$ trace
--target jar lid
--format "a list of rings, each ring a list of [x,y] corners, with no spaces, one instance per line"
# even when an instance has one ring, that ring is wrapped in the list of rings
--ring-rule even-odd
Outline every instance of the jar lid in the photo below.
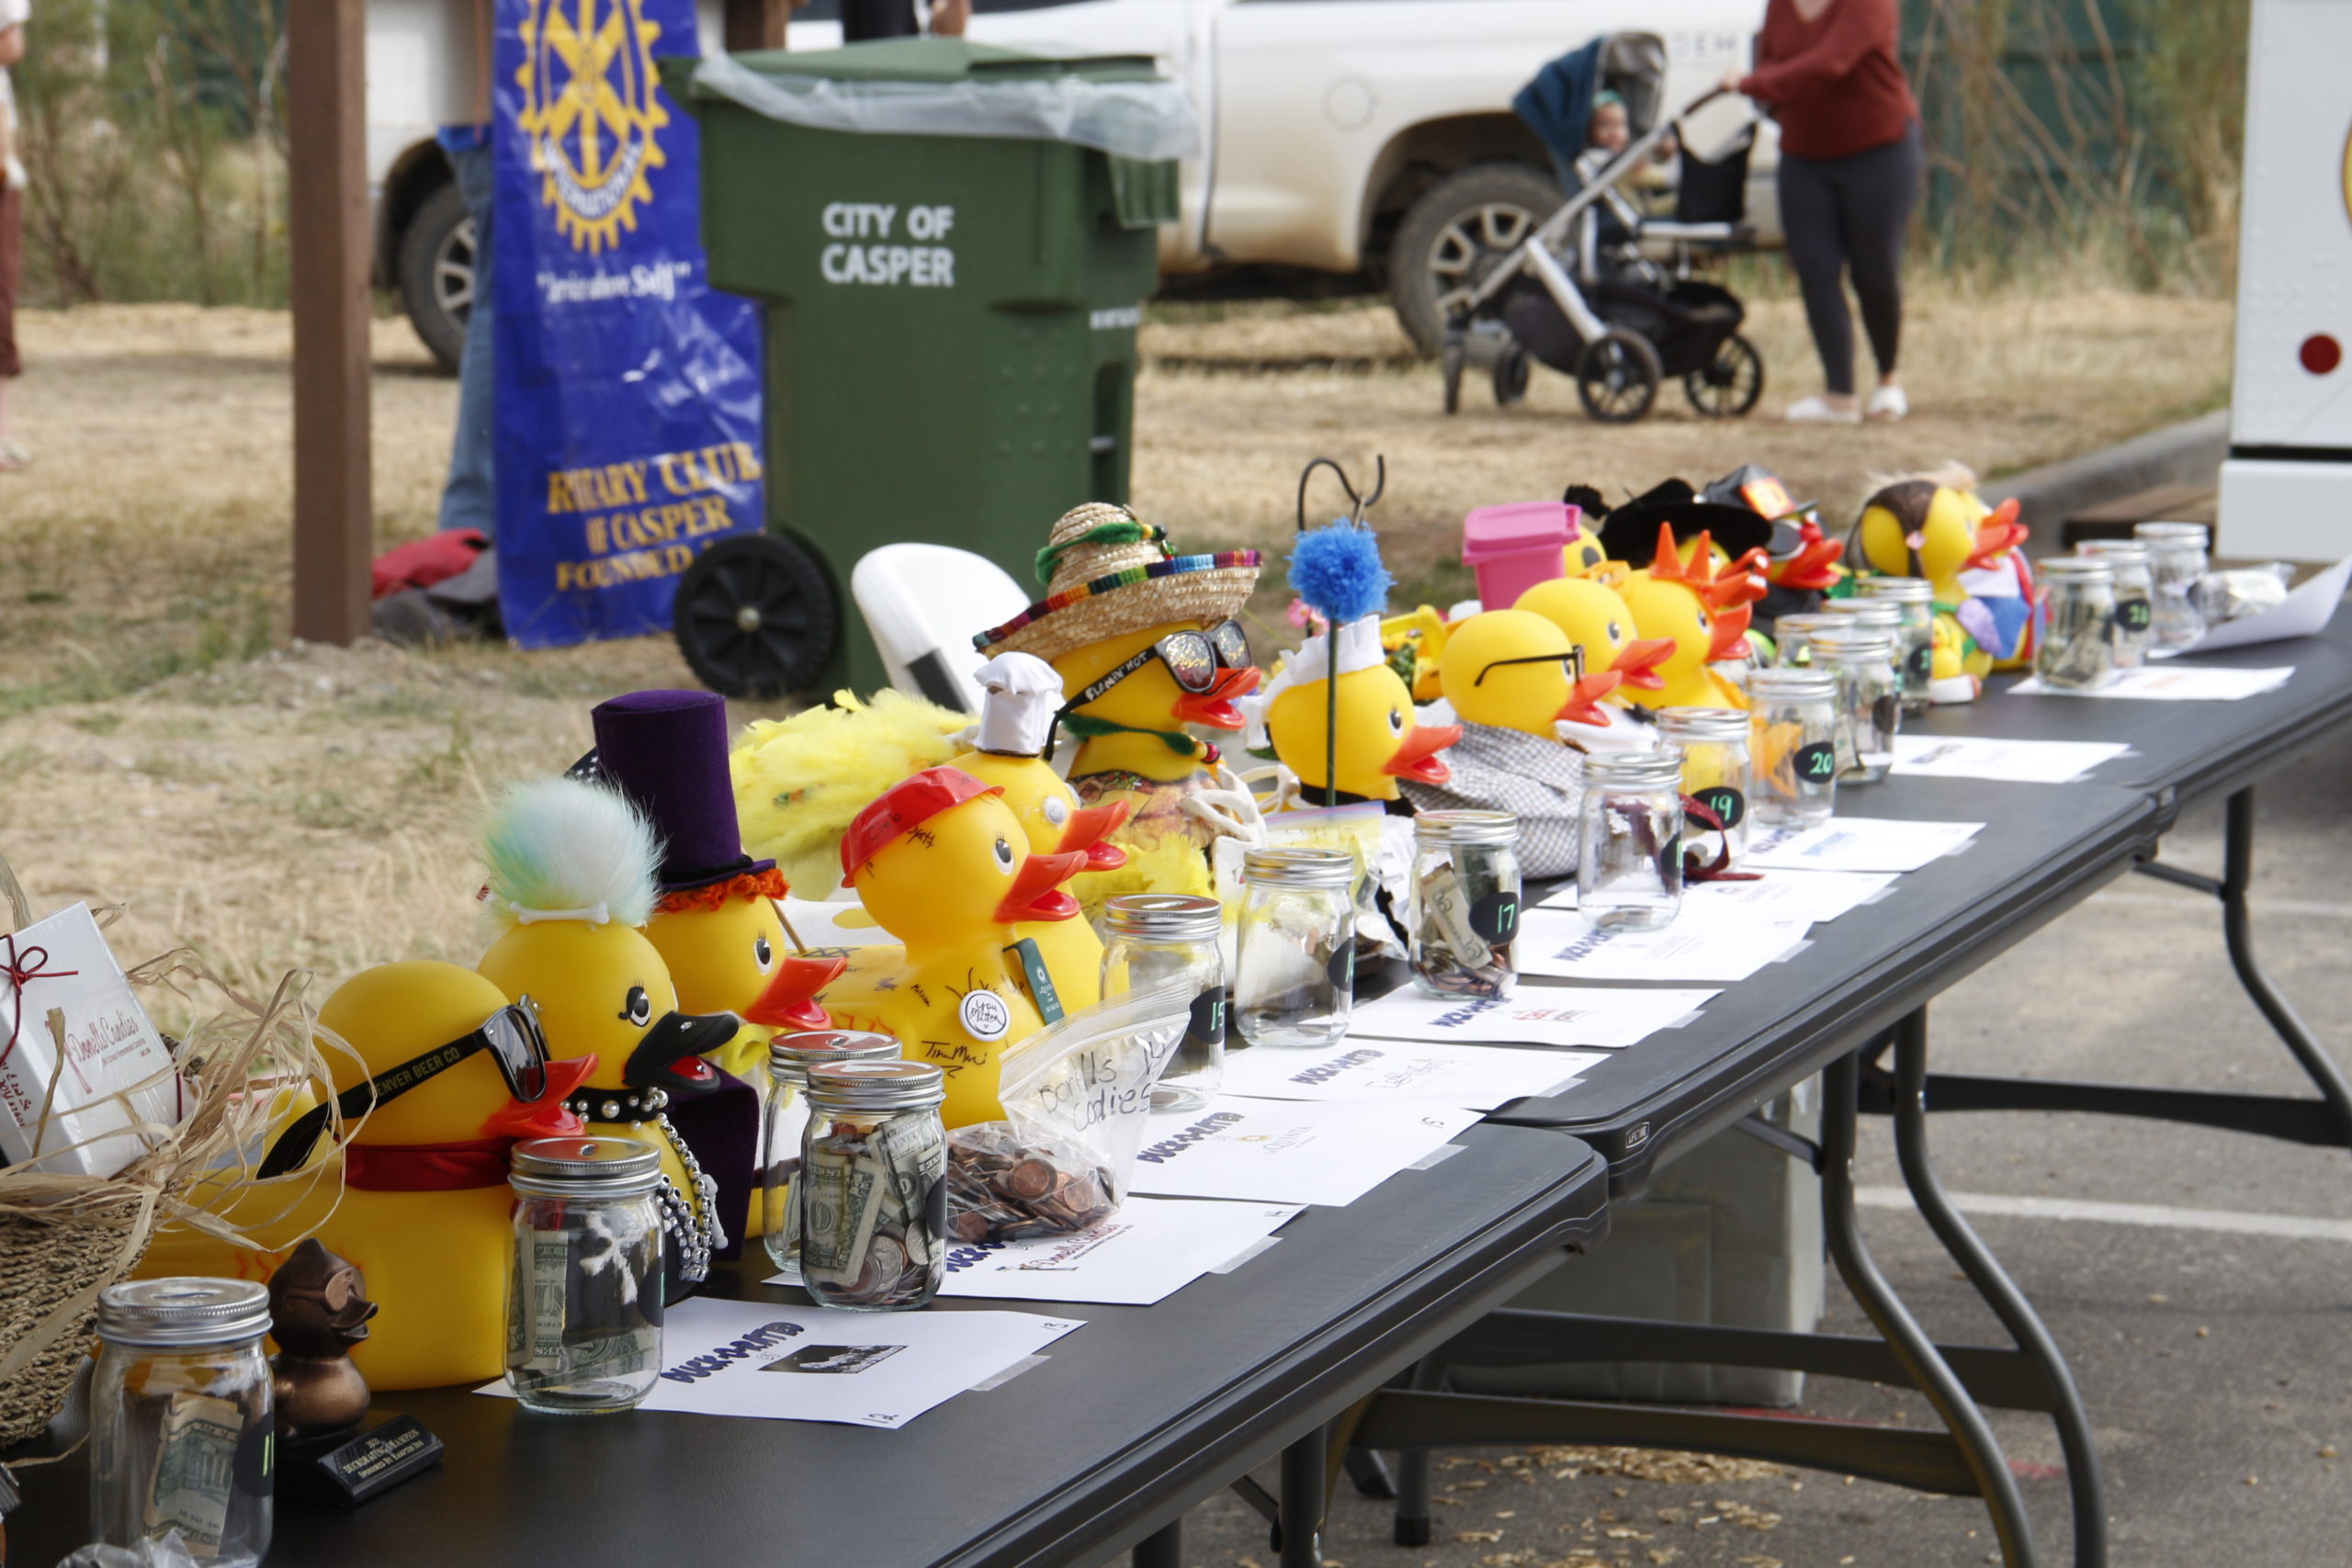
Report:
[[[1926,578],[1863,576],[1854,580],[1855,593],[1864,598],[1886,600],[1897,603],[1933,603],[1934,585]]]
[[[901,1060],[870,1059],[813,1065],[808,1071],[808,1100],[811,1107],[845,1111],[882,1111],[930,1108],[943,1103],[944,1097],[943,1068],[933,1064]]]
[[[1495,810],[1462,809],[1423,812],[1413,818],[1416,841],[1426,844],[1486,845],[1515,845],[1520,834],[1519,818],[1513,813]]]
[[[651,1191],[660,1182],[660,1155],[654,1146],[626,1137],[583,1135],[532,1140],[517,1144],[511,1152],[509,1185],[517,1191],[530,1195],[576,1197],[625,1197]]]
[[[1678,750],[1595,752],[1585,759],[1585,774],[1588,789],[1616,787],[1635,788],[1680,784],[1682,760]]]
[[[2115,572],[2114,561],[2102,558],[2061,556],[2047,558],[2040,563],[2041,573],[2047,579],[2082,583],[2087,585],[2113,584]]]
[[[2127,564],[2147,562],[2151,554],[2150,544],[2143,539],[2086,539],[2075,546],[2076,555],[2112,559]]]
[[[2187,522],[2154,521],[2134,524],[2133,534],[2135,538],[2160,545],[2177,546],[2192,543],[2202,548],[2209,543],[2210,532],[2207,525]]]
[[[1353,885],[1356,865],[1351,855],[1334,850],[1291,848],[1261,848],[1246,851],[1244,863],[1245,881],[1252,884],[1305,887],[1345,887]]]
[[[1895,650],[1894,638],[1879,626],[1856,622],[1847,626],[1823,628],[1812,634],[1810,640],[1816,654],[1860,658],[1873,657],[1891,660]]]
[[[816,1063],[869,1059],[890,1059],[899,1057],[902,1046],[896,1037],[886,1033],[854,1031],[808,1031],[779,1034],[772,1040],[769,1049],[770,1074],[782,1073],[794,1079],[801,1078],[808,1066]]]
[[[1751,716],[1747,710],[1713,707],[1690,706],[1664,708],[1656,715],[1660,739],[1669,742],[1730,743],[1746,741],[1750,735]]]
[[[198,1277],[172,1277],[119,1282],[101,1291],[96,1326],[97,1334],[108,1342],[143,1348],[199,1347],[232,1344],[258,1337],[270,1330],[271,1321],[267,1290],[260,1281]]]
[[[1788,667],[1771,667],[1752,672],[1749,678],[1749,695],[1753,698],[1771,697],[1795,700],[1829,699],[1835,695],[1835,677],[1826,671]]]
[[[1106,901],[1104,919],[1106,934],[1163,941],[1212,941],[1219,937],[1222,922],[1222,906],[1216,898],[1196,895],[1148,893],[1118,896]]]
[[[1904,615],[1896,602],[1890,599],[1850,599],[1825,601],[1825,611],[1836,621],[1892,629],[1900,628],[1904,622]]]

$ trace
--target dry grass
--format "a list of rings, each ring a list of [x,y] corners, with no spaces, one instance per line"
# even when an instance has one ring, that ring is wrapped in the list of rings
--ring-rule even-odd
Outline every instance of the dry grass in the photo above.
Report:
[[[666,638],[528,655],[479,647],[430,653],[287,646],[288,325],[279,314],[151,306],[33,314],[22,325],[29,368],[15,405],[39,467],[0,480],[0,842],[42,908],[80,898],[130,904],[115,944],[127,959],[192,942],[233,978],[262,986],[290,966],[314,967],[326,983],[392,957],[475,957],[469,824],[505,780],[565,765],[588,745],[587,707],[615,691],[690,682]],[[1670,393],[1658,418],[1628,431],[1589,424],[1565,379],[1539,371],[1529,403],[1501,412],[1475,386],[1464,416],[1444,420],[1431,367],[1275,373],[1155,371],[1139,387],[1137,502],[1189,545],[1282,542],[1299,465],[1320,451],[1368,472],[1374,452],[1387,456],[1391,488],[1379,513],[1399,576],[1427,582],[1447,558],[1462,511],[1487,502],[1554,493],[1569,479],[1636,489],[1671,472],[1703,479],[1747,459],[1767,463],[1838,510],[1853,503],[1868,472],[1958,456],[1994,472],[2049,459],[2213,405],[2226,382],[2226,305],[2091,293],[2038,299],[1925,298],[1915,306],[1909,359],[1919,418],[1895,430],[1801,431],[1760,418],[1728,426],[1695,421]],[[431,527],[455,398],[401,322],[385,322],[377,334],[375,488],[379,541],[407,539]],[[1298,312],[1253,309],[1180,311],[1147,329],[1147,353],[1200,363],[1396,362],[1402,344],[1378,308]],[[1793,305],[1760,304],[1753,330],[1775,378],[1767,410],[1814,380]]]

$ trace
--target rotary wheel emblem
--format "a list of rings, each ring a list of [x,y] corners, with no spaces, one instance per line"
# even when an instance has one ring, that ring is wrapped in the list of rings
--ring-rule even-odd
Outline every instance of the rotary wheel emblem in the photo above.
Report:
[[[671,119],[660,100],[651,47],[662,29],[642,15],[642,0],[535,0],[522,30],[526,59],[515,77],[526,100],[517,123],[529,139],[533,165],[542,175],[542,197],[576,249],[595,253],[618,244],[622,228],[636,229],[636,206],[652,199],[646,172],[667,162],[655,136]]]

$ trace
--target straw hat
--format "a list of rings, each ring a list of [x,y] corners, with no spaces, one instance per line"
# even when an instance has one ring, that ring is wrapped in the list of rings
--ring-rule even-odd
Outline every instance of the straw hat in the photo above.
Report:
[[[1256,585],[1261,558],[1255,550],[1190,556],[1175,555],[1159,525],[1142,523],[1125,506],[1088,502],[1062,515],[1037,558],[1037,574],[1048,594],[1009,622],[975,636],[974,645],[981,653],[1026,652],[1050,660],[1086,645],[1173,623],[1193,622],[1212,625],[1235,616]]]

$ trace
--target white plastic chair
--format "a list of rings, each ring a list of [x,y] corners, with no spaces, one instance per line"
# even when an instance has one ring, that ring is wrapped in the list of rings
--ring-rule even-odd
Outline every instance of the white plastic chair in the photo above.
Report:
[[[972,648],[972,636],[1010,620],[1029,605],[1030,597],[1010,575],[983,557],[956,547],[922,543],[899,543],[879,547],[860,558],[852,574],[852,590],[894,689],[977,716],[984,696],[973,674],[985,659]]]

